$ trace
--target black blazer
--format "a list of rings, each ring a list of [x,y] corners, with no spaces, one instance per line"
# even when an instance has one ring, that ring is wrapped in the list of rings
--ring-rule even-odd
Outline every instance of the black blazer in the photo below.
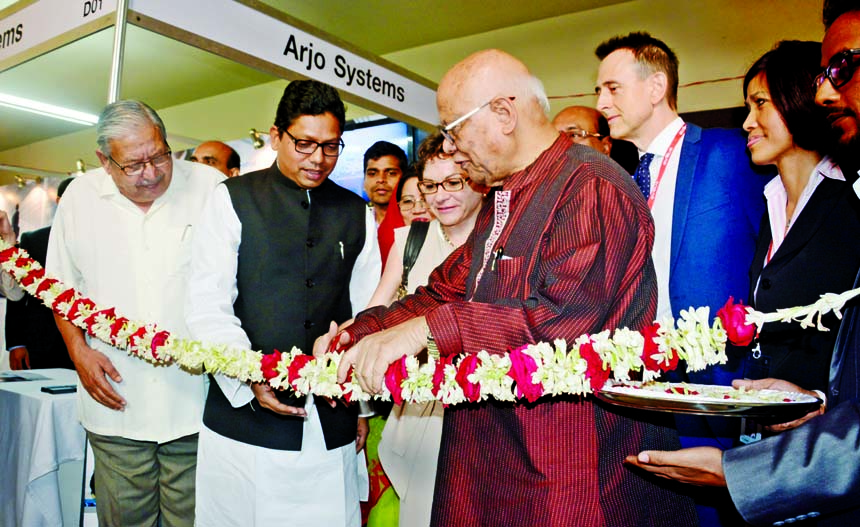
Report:
[[[31,369],[49,368],[62,368],[75,369],[55,322],[52,311],[37,299],[26,294],[20,301],[8,301],[5,330],[7,349],[22,345],[27,347]],[[50,232],[50,226],[23,234],[19,246],[28,252],[30,256],[44,266]]]
[[[811,304],[826,292],[840,293],[851,288],[860,263],[860,217],[860,204],[848,183],[827,178],[820,183],[768,265],[763,265],[772,240],[768,212],[763,216],[755,255],[750,271],[750,303],[760,312],[772,312],[778,309]],[[746,372],[753,378],[768,376],[787,380],[808,389],[827,390],[831,357],[839,323],[837,317],[831,313],[822,320],[831,331],[820,331],[814,327],[803,329],[796,323],[768,323],[762,328],[759,339],[762,355],[769,358],[770,366],[752,358]]]

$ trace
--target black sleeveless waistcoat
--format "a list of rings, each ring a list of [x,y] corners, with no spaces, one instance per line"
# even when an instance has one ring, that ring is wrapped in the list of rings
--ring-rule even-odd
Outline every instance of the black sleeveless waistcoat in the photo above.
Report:
[[[330,321],[343,322],[351,317],[349,286],[352,269],[365,241],[365,203],[358,196],[330,181],[308,191],[301,188],[280,173],[276,164],[269,168],[224,181],[242,227],[238,259],[238,296],[234,304],[234,311],[255,350],[271,353],[275,349],[288,353],[294,345],[310,355],[315,339],[326,332]],[[219,434],[244,443],[280,450],[301,451],[303,418],[280,415],[260,407],[256,401],[239,408],[233,408],[213,380],[206,403],[203,420],[206,426]],[[356,438],[357,409],[338,404],[333,410],[326,401],[317,399],[316,404],[328,450],[348,444]],[[304,401],[281,393],[278,397],[287,404],[303,407]]]

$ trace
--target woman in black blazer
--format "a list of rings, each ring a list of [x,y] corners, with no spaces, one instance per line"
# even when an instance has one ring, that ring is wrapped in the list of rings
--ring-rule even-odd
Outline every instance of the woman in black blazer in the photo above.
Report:
[[[829,124],[814,101],[813,79],[820,70],[820,44],[813,42],[784,41],[757,61],[745,75],[744,94],[749,113],[743,127],[749,133],[747,145],[753,162],[759,165],[775,165],[779,175],[766,185],[767,211],[762,219],[756,253],[750,269],[750,302],[758,311],[769,312],[782,308],[811,304],[826,292],[842,292],[852,287],[860,265],[860,204],[845,177],[855,180],[856,174],[843,175],[839,167],[825,154],[835,144]],[[814,327],[805,329],[796,323],[768,323],[762,329],[748,356],[745,372],[747,378],[773,377],[787,380],[809,389],[826,390],[831,356],[839,320],[830,314],[823,321],[830,331],[823,332]]]

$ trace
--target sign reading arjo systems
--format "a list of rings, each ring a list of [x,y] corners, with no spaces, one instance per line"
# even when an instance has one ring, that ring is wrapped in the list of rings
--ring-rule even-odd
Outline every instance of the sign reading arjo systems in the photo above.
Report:
[[[182,0],[181,7],[173,0],[131,0],[131,7],[135,12],[200,37],[223,47],[254,57],[281,69],[324,82],[358,98],[358,104],[369,106],[382,113],[394,113],[432,126],[438,123],[434,88],[426,81],[420,82],[390,66],[383,60],[368,54],[360,55],[242,3],[231,0]],[[205,45],[193,44],[206,50]]]

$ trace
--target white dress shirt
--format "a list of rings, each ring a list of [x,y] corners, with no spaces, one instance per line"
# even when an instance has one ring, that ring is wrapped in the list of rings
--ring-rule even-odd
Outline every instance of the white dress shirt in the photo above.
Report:
[[[669,288],[673,212],[676,183],[683,138],[676,145],[668,162],[662,179],[657,186],[661,164],[674,138],[684,124],[679,116],[663,129],[650,144],[645,152],[639,152],[640,157],[647,152],[655,155],[649,167],[652,192],[656,192],[651,210],[655,225],[655,237],[652,255],[655,268],[658,288],[658,303],[656,319],[660,320],[666,317],[672,318]]]
[[[192,233],[209,194],[224,177],[217,170],[202,164],[174,160],[172,182],[146,213],[119,192],[110,175],[100,168],[77,177],[63,196],[52,227],[47,256],[47,271],[102,306],[117,308],[117,313],[136,321],[151,322],[179,337],[188,337],[183,308],[190,267]],[[190,374],[173,365],[156,367],[98,340],[87,337],[88,345],[108,356],[123,379],[119,384],[107,379],[128,403],[123,411],[112,410],[95,401],[81,386],[78,390],[80,419],[86,429],[96,434],[163,443],[199,432],[206,387],[203,376]]]

